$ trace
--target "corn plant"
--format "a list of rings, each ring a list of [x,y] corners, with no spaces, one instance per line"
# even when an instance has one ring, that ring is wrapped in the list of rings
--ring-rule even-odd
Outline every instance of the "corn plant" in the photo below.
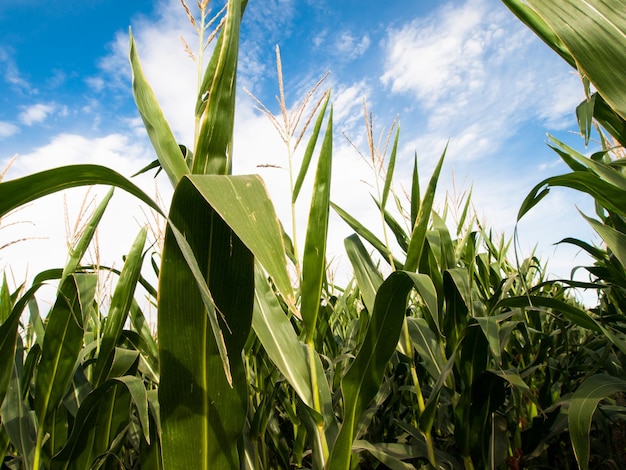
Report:
[[[126,190],[150,207],[167,222],[155,288],[140,275],[146,253],[147,229],[141,229],[120,271],[83,264],[83,258],[112,194],[106,195],[62,268],[41,273],[28,288],[11,291],[4,280],[0,289],[0,361],[11,366],[0,369],[0,454],[11,467],[34,468],[335,468],[515,468],[545,465],[559,468],[589,461],[589,427],[601,400],[623,390],[624,226],[622,165],[608,150],[588,159],[554,140],[554,147],[574,173],[541,182],[522,204],[520,218],[547,194],[548,186],[563,185],[588,192],[596,199],[598,220],[588,219],[608,244],[604,250],[570,239],[597,259],[590,283],[544,280],[544,268],[534,256],[515,264],[509,261],[509,243],[482,226],[472,212],[470,194],[459,202],[455,231],[450,229],[453,201],[436,210],[435,195],[444,162],[445,150],[422,194],[416,159],[407,200],[396,192],[394,180],[400,133],[394,122],[382,149],[374,146],[372,118],[364,110],[383,238],[330,200],[334,127],[330,92],[313,99],[322,81],[315,85],[292,114],[287,111],[279,53],[277,57],[282,124],[259,102],[260,107],[272,120],[286,143],[292,202],[292,234],[286,235],[259,176],[231,175],[239,32],[247,0],[229,0],[226,9],[211,19],[207,0],[201,1],[198,19],[182,4],[199,37],[194,139],[190,146],[177,142],[142,70],[136,43],[130,34],[130,61],[134,98],[157,158],[146,169],[162,169],[175,189],[168,215],[130,180],[105,167],[85,165],[58,168],[0,184],[0,217],[45,195],[75,186],[103,184]],[[560,2],[504,2],[599,90],[578,108],[579,121],[587,136],[596,120],[622,142],[621,86],[607,86],[607,74],[593,65],[600,52],[586,50],[585,34],[598,39],[601,51],[618,42],[611,28],[598,28],[606,33],[565,34],[558,21],[578,22]],[[346,286],[333,285],[326,259],[329,212],[334,209],[355,232],[344,243],[355,276]],[[301,253],[294,219],[304,179],[314,172],[307,227]],[[158,309],[157,336],[153,338],[134,294],[140,284]],[[94,291],[101,271],[115,272],[117,281],[106,313]],[[588,311],[567,294],[569,286],[600,289],[599,308]],[[43,282],[58,282],[57,301],[42,316],[35,297]],[[616,16],[602,14],[613,2],[594,0],[592,23],[624,29]],[[216,41],[206,69],[202,65],[203,53],[212,39]],[[300,162],[294,152],[306,134],[308,141]],[[599,407],[609,418],[593,422],[611,427],[610,407]],[[314,103],[308,119],[301,120],[308,102]]]
[[[586,267],[593,281],[582,286],[599,290],[599,306],[589,312],[590,322],[585,327],[597,332],[604,341],[603,355],[596,356],[596,364],[582,385],[574,393],[571,399],[568,417],[569,430],[577,461],[581,468],[588,468],[590,453],[589,435],[593,416],[599,403],[625,389],[622,355],[626,352],[623,334],[624,326],[622,291],[625,247],[623,193],[626,188],[622,168],[623,150],[613,148],[615,144],[623,145],[626,113],[624,86],[626,82],[624,71],[614,67],[624,58],[626,23],[619,13],[620,2],[608,0],[595,0],[587,2],[560,2],[529,1],[527,5],[521,2],[505,0],[505,4],[581,75],[587,97],[576,110],[581,133],[587,146],[593,129],[597,129],[602,149],[589,158],[551,137],[551,146],[570,169],[570,173],[546,179],[535,186],[522,205],[518,217],[522,217],[549,192],[550,187],[562,186],[589,194],[595,201],[597,219],[582,214],[605,243],[606,247],[595,247],[581,240],[569,238],[562,241],[580,247],[596,260],[594,266]],[[623,418],[624,407],[618,410],[617,416]],[[591,85],[597,90],[591,94]],[[602,128],[609,134],[608,139]]]

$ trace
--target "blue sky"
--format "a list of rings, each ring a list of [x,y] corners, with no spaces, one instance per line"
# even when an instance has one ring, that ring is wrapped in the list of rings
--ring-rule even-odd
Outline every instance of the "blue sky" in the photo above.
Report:
[[[462,193],[473,186],[474,208],[487,226],[511,236],[517,211],[526,193],[543,178],[566,170],[545,143],[548,132],[583,151],[583,141],[575,134],[574,108],[584,96],[579,80],[572,70],[518,21],[498,0],[396,0],[384,3],[371,0],[251,0],[243,20],[239,82],[278,116],[275,47],[280,46],[288,106],[295,105],[318,79],[330,71],[324,86],[332,88],[336,124],[333,199],[377,231],[379,223],[369,196],[374,175],[344,135],[360,150],[367,151],[362,100],[374,116],[374,136],[384,135],[397,115],[402,129],[396,190],[408,185],[413,157],[417,151],[424,182],[448,141],[449,148],[437,199],[442,203],[447,193]],[[105,164],[128,176],[154,158],[132,101],[128,60],[128,27],[132,25],[143,67],[180,142],[190,144],[193,133],[193,107],[196,78],[194,67],[179,38],[181,34],[195,51],[195,36],[179,0],[144,1],[96,0],[0,2],[0,168],[18,154],[5,179],[60,165],[85,162]],[[52,196],[12,216],[0,226],[0,246],[16,238],[30,238],[0,251],[0,268],[9,265],[16,280],[45,268],[62,266],[64,249],[86,191],[74,190],[66,197]],[[556,275],[567,276],[572,266],[586,262],[574,250],[551,246],[567,235],[590,240],[592,236],[576,209],[576,205],[590,212],[590,202],[572,192],[556,191],[524,219],[519,232],[521,250],[527,254],[534,245]],[[241,89],[238,98],[234,161],[235,173],[258,172],[264,177],[282,218],[288,217],[285,149],[268,119],[254,108],[254,101]],[[101,250],[90,255],[118,264],[139,227],[152,217],[123,195],[117,193],[100,238]],[[331,250],[340,259],[343,238],[351,231],[334,218]],[[157,187],[166,202],[171,192],[166,180],[158,180]],[[155,182],[149,176],[138,181],[149,193],[155,193]],[[94,190],[85,199],[91,208],[103,191]],[[298,226],[303,227],[307,206],[304,200]],[[219,10],[219,3],[211,2],[213,11]],[[66,205],[68,222],[63,222]]]

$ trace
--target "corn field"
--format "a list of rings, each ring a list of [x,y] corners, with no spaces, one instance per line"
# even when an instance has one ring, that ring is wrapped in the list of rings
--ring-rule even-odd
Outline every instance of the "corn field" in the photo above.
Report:
[[[445,159],[445,148],[426,186],[421,188],[416,158],[408,195],[395,189],[394,172],[401,135],[394,122],[384,149],[373,146],[371,118],[366,117],[369,151],[377,165],[374,201],[380,221],[361,221],[331,201],[332,170],[334,129],[332,95],[321,80],[304,98],[312,110],[307,120],[302,106],[291,123],[275,123],[290,146],[305,145],[303,159],[289,161],[293,230],[284,229],[260,176],[232,174],[233,136],[240,29],[248,0],[230,0],[213,37],[199,37],[200,44],[213,39],[214,48],[198,84],[193,144],[187,147],[177,142],[143,72],[138,51],[131,32],[129,50],[133,95],[157,159],[140,172],[164,172],[175,190],[167,213],[129,178],[107,167],[86,164],[61,167],[0,183],[0,218],[49,194],[70,188],[100,184],[131,193],[167,224],[161,244],[148,244],[148,226],[139,231],[119,271],[82,262],[114,191],[103,197],[62,267],[37,274],[31,283],[11,290],[5,276],[0,289],[0,461],[9,469],[219,469],[309,468],[314,469],[437,469],[625,468],[626,462],[626,178],[623,148],[626,136],[626,20],[620,0],[502,0],[507,7],[581,76],[586,98],[576,109],[584,148],[597,133],[602,149],[589,156],[552,138],[549,144],[570,171],[539,182],[520,205],[518,220],[547,198],[553,186],[587,193],[595,202],[595,214],[581,214],[603,240],[602,247],[572,237],[563,240],[592,256],[588,282],[545,279],[541,259],[517,259],[508,240],[484,226],[472,210],[471,193],[458,202],[436,206],[437,185]],[[331,211],[354,231],[343,243],[353,272],[345,286],[334,283],[326,256]],[[296,240],[295,207],[308,174],[314,180],[304,242]],[[156,335],[136,297],[141,288],[157,311]],[[57,286],[55,302],[43,312],[37,296],[41,287],[52,282]],[[104,303],[96,293],[103,270],[114,276],[114,290]],[[576,300],[573,288],[597,291],[598,304],[591,309]],[[200,32],[209,24],[206,0],[201,5]]]

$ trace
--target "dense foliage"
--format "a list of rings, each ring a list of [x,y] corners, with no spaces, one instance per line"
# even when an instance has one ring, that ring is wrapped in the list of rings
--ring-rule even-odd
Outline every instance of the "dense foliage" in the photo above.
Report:
[[[284,232],[260,177],[231,175],[239,30],[247,0],[230,0],[197,95],[195,140],[189,149],[177,143],[143,73],[131,34],[130,55],[135,100],[158,159],[143,171],[163,169],[175,189],[168,215],[129,180],[110,169],[92,165],[64,167],[0,183],[0,216],[45,195],[75,186],[105,184],[130,192],[168,220],[160,252],[147,245],[148,229],[142,228],[126,255],[110,299],[102,302],[96,292],[102,268],[81,264],[112,193],[102,200],[62,268],[39,273],[30,285],[11,290],[5,279],[0,287],[0,455],[4,468],[331,468],[622,468],[626,465],[625,374],[626,335],[626,178],[621,147],[626,140],[626,73],[616,65],[626,63],[626,25],[617,0],[503,0],[510,9],[581,74],[588,97],[576,110],[586,144],[594,128],[603,148],[589,157],[553,139],[551,145],[572,172],[540,182],[521,205],[520,219],[557,185],[588,193],[596,202],[596,216],[583,215],[606,244],[600,247],[575,239],[565,239],[593,257],[589,282],[544,280],[542,264],[533,257],[513,263],[507,240],[492,235],[472,212],[470,196],[435,210],[434,201],[445,150],[425,188],[420,188],[416,161],[408,199],[393,190],[399,132],[389,132],[391,149],[368,148],[377,169],[374,202],[379,210],[383,236],[330,201],[333,142],[333,114],[330,94],[316,85],[290,117],[283,99],[283,136],[289,147],[292,207],[297,201],[306,175],[315,172],[305,243]],[[330,211],[334,211],[355,231],[344,243],[355,276],[345,287],[333,284],[325,257]],[[157,333],[154,337],[135,294],[141,285],[158,310]],[[56,302],[42,313],[36,295],[43,284],[57,284]],[[576,287],[598,291],[597,307],[584,308],[569,291]],[[207,2],[200,3],[200,50],[204,50]],[[302,160],[296,162],[292,153],[304,134],[309,139]],[[148,283],[144,258],[150,257],[159,286]],[[296,131],[307,102],[313,105],[310,119]]]

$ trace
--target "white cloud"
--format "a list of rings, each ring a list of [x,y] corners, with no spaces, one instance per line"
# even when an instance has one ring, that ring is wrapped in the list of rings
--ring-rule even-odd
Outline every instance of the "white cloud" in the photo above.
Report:
[[[467,0],[459,6],[448,2],[428,17],[416,19],[397,29],[390,29],[385,43],[386,57],[381,82],[394,93],[413,97],[420,110],[426,117],[426,130],[413,143],[418,150],[434,151],[433,142],[442,150],[441,143],[451,139],[450,159],[470,160],[496,154],[503,142],[514,134],[520,123],[534,119],[540,120],[546,125],[561,129],[570,122],[574,107],[578,103],[580,86],[576,77],[566,65],[533,36],[531,32],[501,5],[493,0]]]
[[[368,100],[371,94],[371,92],[365,80],[350,84],[337,84],[332,87],[334,91],[332,96],[334,111],[334,120],[337,129],[347,132],[351,135],[353,130],[360,128],[360,123],[364,122],[363,107],[363,99]]]
[[[0,140],[6,138],[10,137],[18,133],[20,128],[13,124],[6,122],[0,121]]]
[[[145,144],[145,139],[130,141],[128,136],[120,134],[112,134],[97,138],[91,138],[75,134],[60,134],[53,137],[48,144],[40,147],[27,154],[20,155],[9,171],[11,177],[21,176],[61,166],[82,163],[97,164],[107,166],[125,175],[129,175],[140,169],[145,160],[149,158],[149,151]]]
[[[22,107],[23,111],[18,115],[19,120],[24,124],[28,126],[35,124],[41,123],[46,120],[47,117],[55,111],[55,106],[51,104],[39,103],[34,105]]]
[[[348,31],[344,31],[339,36],[334,46],[336,55],[345,61],[350,61],[364,54],[369,48],[371,41],[368,35],[366,34],[362,36],[358,37]]]
[[[0,62],[3,66],[3,79],[9,84],[21,91],[30,91],[36,94],[37,90],[32,90],[28,82],[24,79],[9,52],[7,49],[0,47]]]
[[[17,285],[45,269],[63,267],[68,251],[67,240],[72,234],[68,234],[66,225],[73,226],[85,200],[91,212],[109,189],[103,186],[96,186],[89,191],[85,188],[75,188],[38,199],[3,218],[0,228],[0,234],[3,240],[27,239],[0,250],[0,271],[5,270],[8,276],[13,277]],[[145,139],[130,141],[128,137],[120,134],[112,134],[99,138],[92,138],[71,134],[63,134],[53,137],[49,143],[19,156],[6,175],[7,180],[66,165],[84,163],[104,165],[128,177],[147,163],[152,157],[145,143]],[[140,227],[151,221],[146,208],[139,200],[118,188],[98,229],[97,252],[93,247],[84,262],[98,262],[106,266],[121,266],[121,257],[129,248]],[[155,184],[151,175],[143,175],[132,180],[149,195],[155,194]],[[160,184],[168,201],[171,193],[167,184]]]

